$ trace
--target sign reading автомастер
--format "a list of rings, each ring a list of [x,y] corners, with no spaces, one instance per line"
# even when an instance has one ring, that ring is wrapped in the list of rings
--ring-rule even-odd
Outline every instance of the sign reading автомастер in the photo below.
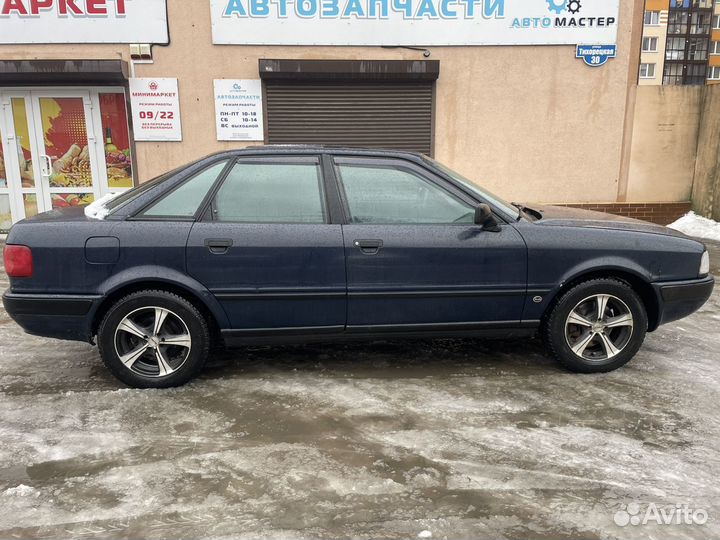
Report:
[[[297,45],[399,45],[414,46],[471,45],[616,44],[618,26],[619,0],[210,0],[212,14],[213,42],[218,44]]]
[[[0,0],[0,44],[89,43],[168,43],[168,28],[166,0]]]

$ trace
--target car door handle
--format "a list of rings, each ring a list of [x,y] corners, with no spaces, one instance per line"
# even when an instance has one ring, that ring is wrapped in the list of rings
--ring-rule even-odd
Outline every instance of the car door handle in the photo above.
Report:
[[[383,240],[355,240],[354,244],[363,254],[370,255],[374,255],[378,253],[383,246]]]
[[[206,246],[212,254],[222,254],[226,253],[233,244],[233,241],[230,239],[208,239],[204,242]]]

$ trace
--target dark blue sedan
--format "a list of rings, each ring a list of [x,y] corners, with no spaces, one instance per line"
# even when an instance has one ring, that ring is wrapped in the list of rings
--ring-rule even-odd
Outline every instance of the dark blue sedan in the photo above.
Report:
[[[705,304],[715,284],[703,244],[664,227],[603,214],[564,208],[509,204],[427,157],[409,153],[314,147],[269,147],[214,154],[89,208],[56,210],[16,224],[10,232],[4,254],[11,287],[3,299],[7,311],[29,334],[97,343],[105,364],[120,380],[134,387],[165,387],[181,385],[200,373],[212,346],[306,341],[473,336],[528,336],[541,332],[551,354],[570,370],[587,373],[612,371],[628,362],[638,351],[648,331],[691,314]]]

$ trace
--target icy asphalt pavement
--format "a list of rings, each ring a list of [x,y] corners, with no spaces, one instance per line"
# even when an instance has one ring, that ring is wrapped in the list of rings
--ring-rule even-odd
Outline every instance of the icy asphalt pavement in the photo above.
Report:
[[[185,388],[166,391],[125,390],[104,369],[93,346],[27,337],[0,311],[0,538],[413,538],[431,533],[433,538],[720,538],[720,289],[709,303],[692,317],[651,334],[636,359],[624,369],[607,375],[583,376],[566,373],[545,357],[538,342],[439,341],[419,344],[394,343],[265,348],[233,352],[219,357],[200,379]],[[708,513],[706,525],[615,525],[614,515],[635,501],[642,517],[651,503],[667,511],[679,503]],[[715,274],[720,275],[720,244],[711,247]],[[8,286],[3,272],[0,287]]]

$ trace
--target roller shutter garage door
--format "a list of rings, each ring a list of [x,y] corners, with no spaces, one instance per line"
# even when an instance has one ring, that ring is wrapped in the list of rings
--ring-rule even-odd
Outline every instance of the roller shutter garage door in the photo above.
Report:
[[[399,82],[373,82],[353,81],[337,82],[265,81],[267,136],[268,144],[321,144],[406,150],[432,155],[433,101],[434,82],[429,81]]]

